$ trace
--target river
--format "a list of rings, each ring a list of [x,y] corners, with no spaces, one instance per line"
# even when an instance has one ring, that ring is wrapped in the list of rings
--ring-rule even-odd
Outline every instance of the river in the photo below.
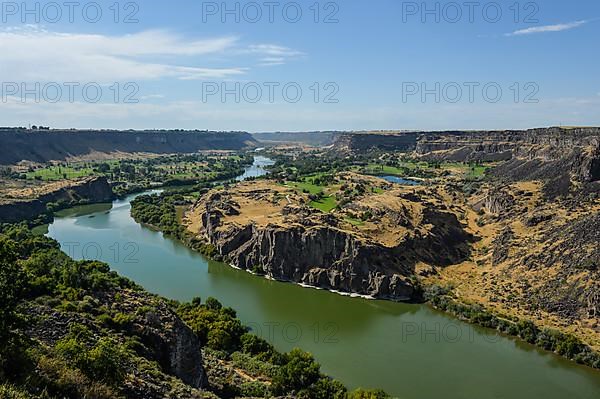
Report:
[[[501,336],[493,331],[462,323],[426,306],[354,298],[291,284],[272,281],[208,260],[179,243],[137,223],[130,216],[130,203],[134,195],[111,203],[76,207],[59,213],[48,229],[48,235],[58,241],[65,252],[77,259],[97,259],[107,262],[113,269],[154,293],[185,302],[199,295],[203,300],[211,296],[236,309],[241,320],[253,328],[254,332],[284,351],[299,347],[312,353],[321,364],[323,371],[337,378],[351,388],[362,387],[382,388],[392,395],[405,399],[438,398],[452,399],[491,398],[597,399],[600,394],[600,372],[578,365],[514,339]],[[257,156],[255,164],[247,169],[244,177],[261,175],[270,160]]]

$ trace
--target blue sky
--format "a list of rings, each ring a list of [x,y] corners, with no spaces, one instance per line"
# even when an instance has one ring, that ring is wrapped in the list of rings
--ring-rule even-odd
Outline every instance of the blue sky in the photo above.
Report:
[[[388,0],[364,1],[232,2],[172,1],[118,2],[113,1],[81,2],[68,8],[63,2],[2,3],[0,34],[2,89],[0,107],[0,125],[40,124],[66,128],[168,128],[265,131],[396,129],[497,129],[560,125],[600,125],[600,2],[593,0],[557,1],[407,2]]]

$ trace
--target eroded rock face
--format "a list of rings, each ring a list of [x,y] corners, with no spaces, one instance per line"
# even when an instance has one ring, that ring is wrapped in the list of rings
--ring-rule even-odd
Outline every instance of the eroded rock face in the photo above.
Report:
[[[115,197],[110,185],[105,177],[90,177],[77,182],[67,184],[62,187],[49,190],[41,194],[37,198],[17,199],[0,203],[0,222],[5,222],[10,223],[33,218],[45,212],[47,204],[60,202],[69,205],[74,205],[82,203],[93,203],[108,202],[112,201]]]
[[[462,132],[458,131],[434,132],[426,132],[419,136],[416,148],[416,153],[431,159],[457,161],[511,161],[497,170],[495,174],[517,180],[543,177],[548,174],[554,176],[558,165],[562,165],[561,171],[568,170],[585,182],[593,179],[600,140],[600,128],[584,128],[566,129],[555,127],[525,130],[503,131],[476,131]]]
[[[375,133],[345,133],[337,136],[334,142],[334,150],[341,152],[361,152],[375,149],[386,151],[410,151],[414,150],[417,144],[417,133],[399,132],[395,133],[391,132],[387,134]]]
[[[100,338],[109,334],[123,344],[128,337],[135,337],[142,345],[136,353],[148,361],[155,362],[160,366],[161,375],[156,375],[134,365],[128,366],[127,372],[129,376],[121,388],[127,397],[143,399],[173,397],[200,397],[184,393],[189,388],[206,388],[208,384],[201,351],[202,347],[198,338],[170,307],[165,301],[143,291],[123,289],[118,291],[105,291],[93,293],[88,299],[94,308],[108,308],[113,315],[118,313],[134,316],[130,321],[118,326],[109,326],[116,331],[108,331],[106,325],[101,323],[89,313],[61,311],[43,305],[29,304],[26,311],[34,321],[27,329],[27,335],[40,341],[53,346],[60,340],[68,336],[73,324],[83,324],[89,329],[91,336],[86,344],[91,345]],[[179,393],[170,391],[175,387],[180,387],[184,390]]]
[[[492,213],[497,214],[501,214],[510,211],[514,203],[514,197],[510,194],[505,191],[501,190],[490,190],[485,198],[484,206],[486,210]]]
[[[413,151],[424,160],[474,162],[483,161],[505,162],[491,171],[491,175],[512,181],[535,180],[552,180],[565,173],[582,182],[591,182],[600,180],[600,128],[595,127],[583,128],[565,128],[554,127],[525,130],[484,131],[397,132],[385,134],[369,133],[346,133],[338,136],[334,144],[334,151],[359,153],[374,149],[382,151]]]
[[[374,245],[366,244],[339,230],[328,227],[315,227],[308,229],[302,227],[284,228],[280,226],[271,225],[264,228],[244,227],[246,241],[240,241],[241,245],[232,247],[227,236],[215,235],[215,242],[225,244],[218,247],[226,255],[236,267],[252,270],[255,265],[261,265],[266,274],[273,278],[294,281],[329,289],[333,289],[361,294],[398,299],[409,299],[413,294],[413,286],[404,278],[411,273],[408,268],[403,269],[402,264],[393,258],[393,251]],[[387,276],[379,268],[397,268],[404,276],[394,274],[396,283],[393,288],[389,283]]]
[[[227,221],[226,210],[237,209],[238,205],[225,194],[208,194],[198,202],[195,210],[201,214],[202,225],[200,233],[233,265],[242,269],[260,272],[274,279],[296,282],[318,287],[363,295],[396,300],[411,300],[418,294],[411,278],[415,273],[415,265],[419,262],[441,267],[462,261],[468,256],[470,236],[463,230],[455,215],[426,207],[420,215],[422,225],[428,229],[410,228],[410,233],[392,245],[337,227],[343,223],[333,214],[324,214],[307,206],[289,205],[282,208],[282,219],[272,223],[258,224],[251,221],[241,224]],[[394,220],[394,213],[389,217]]]
[[[202,364],[201,347],[199,339],[185,323],[171,310],[162,302],[152,310],[148,312],[132,326],[133,331],[141,338],[142,342],[151,348],[152,354],[166,372],[179,378],[186,384],[194,388],[205,387],[207,383]]]

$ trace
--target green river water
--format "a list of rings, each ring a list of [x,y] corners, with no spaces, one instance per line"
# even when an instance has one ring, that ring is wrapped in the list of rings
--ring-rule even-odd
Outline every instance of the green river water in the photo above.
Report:
[[[394,396],[405,399],[440,398],[450,399],[519,398],[569,399],[600,399],[600,372],[573,363],[519,341],[501,336],[495,332],[463,323],[425,306],[354,298],[292,284],[272,281],[208,260],[179,243],[137,223],[130,216],[130,197],[112,203],[79,207],[61,212],[48,229],[48,235],[58,241],[65,252],[77,259],[98,259],[109,263],[114,270],[138,283],[151,292],[170,298],[186,301],[198,296],[204,299],[211,296],[236,309],[241,320],[253,328],[254,332],[284,351],[299,347],[312,353],[321,364],[324,372],[340,380],[349,387],[382,388]],[[260,165],[256,165],[246,173],[254,175],[260,174]]]

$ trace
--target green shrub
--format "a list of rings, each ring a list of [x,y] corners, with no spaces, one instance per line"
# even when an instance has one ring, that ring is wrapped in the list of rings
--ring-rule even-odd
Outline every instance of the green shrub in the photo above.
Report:
[[[17,263],[17,250],[16,245],[13,241],[0,235],[0,341],[3,347],[12,334],[11,330],[18,322],[20,318],[16,310],[17,304],[25,294],[26,290],[26,284],[25,275]],[[2,349],[0,350],[1,355]]]
[[[93,379],[111,384],[120,384],[124,379],[126,372],[126,368],[129,362],[129,357],[127,351],[118,343],[112,339],[107,337],[102,337],[97,343],[89,352],[86,367]]]
[[[246,382],[241,384],[240,388],[240,392],[241,396],[248,397],[256,397],[254,398],[263,397],[267,397],[268,390],[268,386],[266,384],[256,381],[252,381],[250,382]]]
[[[93,381],[80,370],[69,366],[70,364],[59,359],[46,356],[41,356],[37,363],[37,369],[41,380],[36,383],[45,390],[50,395],[42,397],[45,399],[49,396],[52,397],[63,398],[67,397],[72,398],[116,399],[121,397],[111,388],[97,381]]]
[[[299,349],[293,349],[288,355],[288,362],[279,369],[272,382],[272,390],[277,395],[281,395],[290,392],[297,392],[308,389],[320,379],[321,375],[320,370],[320,366],[310,354]]]
[[[310,398],[317,399],[346,399],[347,395],[347,391],[343,384],[336,380],[331,379],[326,377],[322,377],[310,388],[309,393]]]
[[[231,359],[235,367],[239,368],[245,371],[254,376],[262,376],[271,377],[275,376],[279,368],[279,367],[267,361],[264,361],[245,353],[235,352],[231,355]]]
[[[113,385],[121,383],[126,373],[125,371],[129,361],[129,356],[126,350],[117,342],[113,339],[108,337],[103,337],[98,340],[94,346],[90,349],[77,338],[70,336],[58,341],[54,349],[58,355],[81,370],[92,379],[98,381]]]
[[[119,312],[112,317],[112,322],[114,326],[118,328],[122,328],[127,325],[131,323],[132,323],[136,316]]]
[[[269,353],[274,351],[274,347],[265,340],[253,334],[245,333],[240,337],[241,344],[241,348],[243,352],[251,355],[258,355],[262,353]]]
[[[205,306],[210,310],[219,310],[222,308],[222,304],[216,299],[212,297],[208,297],[206,301]]]

